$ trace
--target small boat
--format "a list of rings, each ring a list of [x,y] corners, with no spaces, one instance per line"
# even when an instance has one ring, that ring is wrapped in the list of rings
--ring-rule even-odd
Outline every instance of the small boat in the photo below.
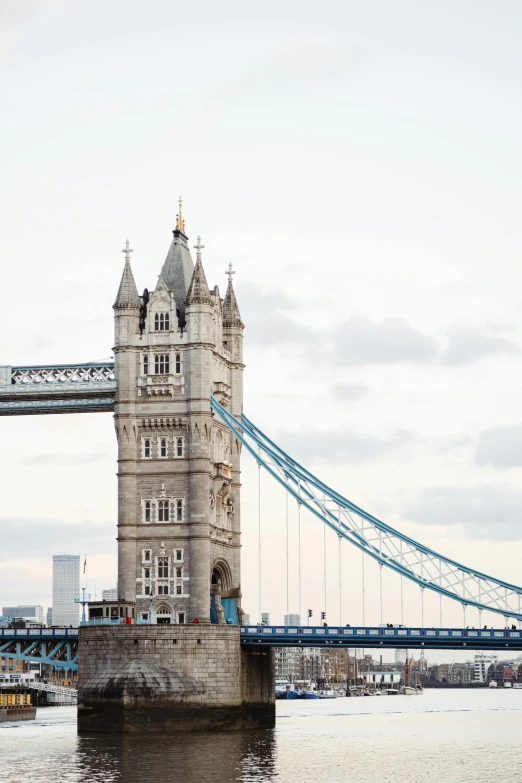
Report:
[[[298,692],[290,687],[278,687],[275,694],[277,699],[284,700],[289,700],[298,698]]]
[[[390,688],[388,689],[387,689],[382,692],[384,696],[385,695],[394,696],[399,695],[399,690],[397,689]]]
[[[496,689],[498,686],[496,681],[493,680],[489,682],[489,688],[492,689]]]
[[[513,683],[513,689],[522,689],[522,682],[515,682],[517,683]]]
[[[512,688],[513,686],[512,682],[511,681],[507,681],[503,683],[503,687],[506,688]]]
[[[315,691],[303,691],[299,693],[299,698],[304,699],[318,699],[320,698],[317,692]]]
[[[403,686],[401,693],[404,695],[422,695],[423,691],[422,687],[416,686],[417,687],[411,686]]]
[[[333,691],[329,690],[319,690],[318,693],[320,699],[332,699],[337,698],[336,694]]]

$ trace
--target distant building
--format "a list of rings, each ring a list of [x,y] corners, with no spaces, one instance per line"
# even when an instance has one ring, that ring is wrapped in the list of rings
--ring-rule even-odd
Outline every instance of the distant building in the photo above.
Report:
[[[16,618],[22,618],[31,621],[43,624],[44,622],[44,610],[42,605],[19,605],[17,606],[13,606],[3,607],[2,613],[8,620],[12,620]]]
[[[399,665],[400,664],[404,665],[406,663],[406,659],[407,653],[406,649],[396,649],[395,652],[395,664]]]
[[[246,625],[250,625],[251,623],[250,614],[245,613],[243,619],[243,624]]]
[[[491,664],[495,667],[498,661],[498,656],[490,653],[479,653],[474,656],[474,665],[473,682],[480,682],[484,683],[488,681],[488,671]]]
[[[261,615],[261,620],[262,624],[264,624],[268,626],[271,624],[270,621],[270,613],[264,611]]]
[[[284,615],[284,618],[283,625],[288,626],[300,626],[300,615],[296,614],[291,614],[287,615]]]
[[[52,624],[52,607],[50,607],[47,609],[46,618],[46,622],[47,626],[51,626]]]
[[[79,620],[79,605],[74,602],[80,597],[80,556],[62,555],[53,556],[53,606],[52,617],[54,626],[78,626]]]
[[[393,687],[398,685],[401,680],[401,671],[368,671],[364,673],[365,683],[370,686],[378,686],[387,685]]]
[[[275,649],[275,676],[277,680],[287,680],[294,681],[300,678],[301,668],[300,664],[301,656],[301,652],[300,648],[282,647]]]
[[[315,681],[319,678],[324,677],[324,671],[321,648],[315,648],[304,648],[301,650],[300,663],[300,670],[299,679],[311,681]]]
[[[111,601],[117,601],[118,599],[118,592],[117,588],[109,588],[111,589],[106,589],[102,590],[102,600]]]

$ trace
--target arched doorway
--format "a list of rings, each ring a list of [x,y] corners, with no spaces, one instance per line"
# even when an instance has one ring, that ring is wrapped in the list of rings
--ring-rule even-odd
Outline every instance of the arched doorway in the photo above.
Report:
[[[161,604],[155,608],[154,615],[156,624],[172,624],[172,612],[171,607],[166,604]]]
[[[232,577],[229,565],[224,559],[219,559],[214,562],[212,569],[210,584],[211,609],[210,614],[212,623],[216,624],[223,623],[238,624],[237,609],[237,591],[232,591]]]

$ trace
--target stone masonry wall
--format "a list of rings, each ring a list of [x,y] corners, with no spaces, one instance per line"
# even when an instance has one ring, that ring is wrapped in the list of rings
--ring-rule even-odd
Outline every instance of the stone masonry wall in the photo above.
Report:
[[[275,723],[274,667],[271,651],[245,652],[239,645],[239,626],[217,625],[122,625],[80,628],[79,641],[78,726],[80,732],[159,732],[270,727]]]

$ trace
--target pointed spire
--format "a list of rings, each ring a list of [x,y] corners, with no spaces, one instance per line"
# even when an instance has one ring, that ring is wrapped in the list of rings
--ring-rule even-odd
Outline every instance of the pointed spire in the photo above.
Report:
[[[201,252],[204,247],[201,243],[201,238],[199,235],[195,246],[196,252],[196,263],[185,302],[186,305],[193,304],[201,304],[206,303],[210,304],[210,293],[201,258]]]
[[[232,264],[229,262],[229,270],[225,273],[228,277],[228,284],[227,289],[223,303],[223,327],[233,327],[244,328],[242,321],[235,294],[232,281],[232,277],[235,273],[232,269]]]
[[[183,217],[182,211],[183,201],[181,194],[178,200],[179,211],[176,217],[176,231],[179,231],[185,234],[185,221]]]
[[[129,241],[127,239],[125,247],[122,251],[125,255],[125,264],[123,273],[115,302],[113,306],[115,309],[129,307],[139,307],[139,298],[130,263],[130,253],[134,252],[130,248]]]

